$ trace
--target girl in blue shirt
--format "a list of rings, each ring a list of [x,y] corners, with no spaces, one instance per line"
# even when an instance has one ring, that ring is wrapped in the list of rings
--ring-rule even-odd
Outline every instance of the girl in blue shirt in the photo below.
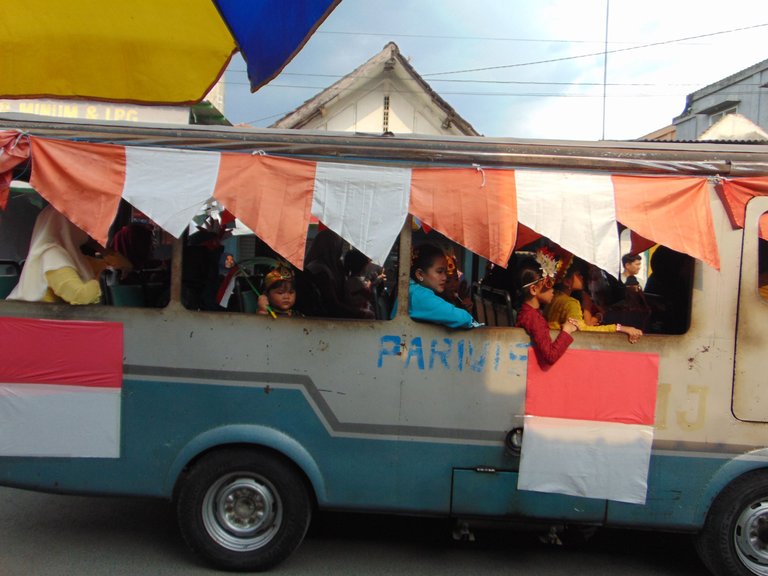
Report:
[[[409,290],[409,316],[415,320],[440,324],[453,328],[470,328],[476,325],[470,313],[451,304],[437,295],[444,291],[447,278],[447,260],[443,250],[432,244],[422,244],[414,249]]]

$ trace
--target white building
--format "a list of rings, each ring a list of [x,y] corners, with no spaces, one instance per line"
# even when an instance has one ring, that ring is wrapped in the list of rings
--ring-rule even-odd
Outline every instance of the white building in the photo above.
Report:
[[[390,42],[375,56],[346,76],[307,101],[302,105],[273,124],[271,128],[284,128],[350,132],[439,135],[463,135],[478,136],[477,131],[428,85],[401,54],[396,44]]]

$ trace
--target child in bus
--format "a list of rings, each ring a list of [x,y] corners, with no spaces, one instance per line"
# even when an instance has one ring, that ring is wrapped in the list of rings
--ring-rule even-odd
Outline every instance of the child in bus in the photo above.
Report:
[[[540,251],[537,255],[538,268],[534,261],[524,263],[520,269],[518,294],[522,303],[517,316],[516,326],[524,328],[530,337],[534,352],[541,365],[551,365],[561,357],[573,340],[571,333],[579,329],[579,325],[574,319],[570,319],[562,325],[560,332],[554,341],[550,338],[550,330],[546,320],[542,314],[541,309],[551,301],[553,297],[554,274],[556,262],[548,253]]]
[[[293,310],[296,300],[295,279],[292,270],[287,266],[281,265],[272,270],[266,275],[264,283],[264,293],[259,296],[257,313],[263,315],[267,315],[271,313],[275,316],[297,316],[299,313]]]
[[[409,288],[409,316],[415,320],[440,324],[453,328],[471,328],[479,325],[474,320],[470,313],[447,302],[438,295],[444,291],[447,279],[447,259],[442,249],[432,244],[426,243],[414,248],[411,270],[411,278]]]
[[[572,292],[584,289],[586,262],[571,256],[570,267],[566,259],[558,272],[560,281],[556,282],[554,294],[550,301],[546,306],[544,312],[551,329],[561,329],[565,324],[573,319],[578,323],[579,330],[585,332],[595,332],[612,333],[621,332],[626,334],[630,343],[636,343],[643,334],[641,330],[633,327],[620,324],[590,325],[585,322],[581,302],[572,296]]]
[[[446,254],[447,264],[447,279],[444,291],[438,295],[455,306],[465,309],[472,314],[473,304],[469,286],[463,273],[459,268],[456,256],[452,254]]]

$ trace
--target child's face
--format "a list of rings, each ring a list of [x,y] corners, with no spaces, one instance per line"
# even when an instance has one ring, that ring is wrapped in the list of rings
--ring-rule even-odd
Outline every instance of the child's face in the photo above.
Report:
[[[548,304],[552,301],[554,294],[553,284],[550,278],[543,278],[531,287],[531,293],[538,301],[540,305],[544,305]]]
[[[284,282],[279,286],[269,290],[267,296],[271,307],[278,310],[285,311],[291,310],[295,304],[296,300],[296,293],[293,284],[289,282]]]
[[[445,257],[438,257],[433,261],[432,265],[425,270],[417,270],[417,278],[421,284],[437,293],[442,293],[445,289],[447,278],[447,263]]]
[[[573,281],[572,290],[584,290],[584,280],[583,276],[580,272],[576,272],[573,277]]]

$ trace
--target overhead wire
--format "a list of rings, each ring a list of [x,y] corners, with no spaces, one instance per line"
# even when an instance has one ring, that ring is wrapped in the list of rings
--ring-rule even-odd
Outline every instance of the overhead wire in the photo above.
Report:
[[[604,55],[607,51],[600,51],[587,54],[561,57],[536,61],[494,66],[421,74],[422,77],[443,75],[473,72],[504,69],[550,63]],[[682,42],[690,40],[726,34],[764,27],[768,26],[768,23],[763,23],[750,26],[681,38],[644,44],[630,47],[608,50],[607,53],[612,54]]]
[[[422,77],[430,77],[430,82],[446,82],[492,84],[591,86],[643,86],[647,87],[662,86],[698,86],[699,84],[676,83],[672,84],[639,83],[561,82],[455,79],[433,78],[437,76],[513,68],[586,58],[630,51],[683,42],[766,27],[768,22],[749,26],[661,41],[585,54],[512,64],[421,74]],[[418,37],[448,39],[473,39],[492,40],[588,43],[588,41],[525,39],[517,38],[471,37],[432,35],[419,35],[326,31],[325,34],[366,35],[377,35],[397,37]],[[546,93],[458,92],[440,91],[446,95],[542,97],[595,97],[594,95]],[[323,90],[328,86],[311,86],[270,84],[262,88],[285,88]],[[340,75],[309,73],[283,73],[282,76],[296,76],[341,78],[346,77]],[[267,116],[247,123],[254,123],[286,115],[288,112]],[[652,95],[633,95],[624,97],[663,97],[662,93]],[[248,84],[235,81],[224,81],[225,84]]]

